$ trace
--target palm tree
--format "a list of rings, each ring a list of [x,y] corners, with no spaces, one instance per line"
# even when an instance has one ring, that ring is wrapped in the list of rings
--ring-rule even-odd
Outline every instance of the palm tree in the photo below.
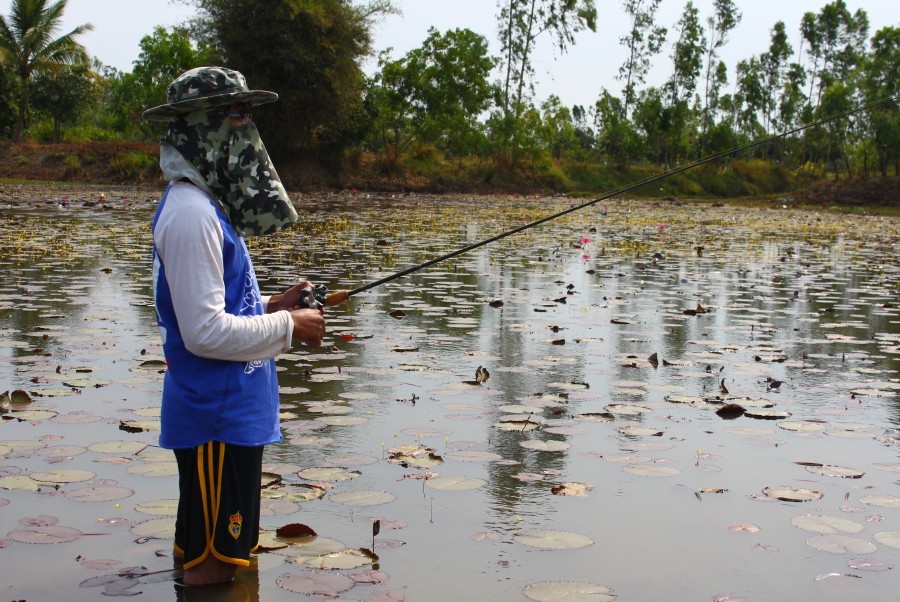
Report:
[[[94,28],[91,24],[80,25],[67,34],[54,38],[68,0],[60,0],[48,6],[48,0],[12,0],[11,13],[8,20],[0,14],[0,62],[9,64],[16,72],[21,84],[18,116],[13,138],[16,143],[22,141],[28,97],[27,90],[29,80],[35,71],[58,68],[63,65],[76,64],[89,64],[89,57],[84,47],[74,39],[78,36]]]

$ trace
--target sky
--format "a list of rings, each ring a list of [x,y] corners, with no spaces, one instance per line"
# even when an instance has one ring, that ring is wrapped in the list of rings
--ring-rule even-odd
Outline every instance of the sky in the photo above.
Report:
[[[597,31],[577,33],[575,43],[563,56],[553,49],[550,37],[538,40],[535,56],[535,98],[538,103],[555,93],[566,106],[592,106],[604,88],[620,96],[622,84],[615,77],[627,54],[618,40],[629,28],[620,0],[596,0],[598,15]],[[80,38],[88,53],[106,64],[130,72],[140,52],[139,41],[157,25],[168,27],[183,22],[192,15],[192,8],[171,0],[68,0],[60,34],[71,31],[77,24],[92,23],[95,29]],[[393,57],[397,58],[422,44],[431,25],[443,32],[455,28],[467,28],[487,37],[492,55],[499,55],[496,20],[496,0],[395,0],[403,16],[388,16],[377,23],[373,31],[375,52],[393,47]],[[744,16],[720,54],[729,68],[729,81],[733,82],[736,62],[767,51],[772,26],[780,20],[785,22],[795,54],[800,46],[799,27],[801,16],[808,11],[819,12],[828,0],[735,0]],[[886,25],[900,26],[895,0],[845,0],[850,10],[864,9],[870,18],[870,36]],[[669,40],[687,0],[662,0],[656,20],[670,29]],[[648,84],[660,85],[671,71],[671,48],[668,44],[654,59],[654,67],[648,78]],[[703,23],[712,12],[713,0],[693,0]],[[11,0],[0,0],[3,15],[9,15]],[[363,66],[371,74],[376,64],[373,58]],[[252,87],[252,74],[244,74]]]

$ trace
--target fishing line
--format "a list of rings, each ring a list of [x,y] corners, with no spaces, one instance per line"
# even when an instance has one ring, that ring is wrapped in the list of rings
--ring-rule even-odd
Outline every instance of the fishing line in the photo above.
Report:
[[[859,107],[836,113],[812,122],[735,147],[683,165],[614,190],[596,198],[475,243],[351,290],[340,290],[324,295],[324,304],[331,306],[342,303],[352,296],[439,263],[560,217],[591,206],[608,199],[708,163],[773,141],[786,136],[873,108],[882,104],[897,100],[899,96],[893,96],[874,101]]]

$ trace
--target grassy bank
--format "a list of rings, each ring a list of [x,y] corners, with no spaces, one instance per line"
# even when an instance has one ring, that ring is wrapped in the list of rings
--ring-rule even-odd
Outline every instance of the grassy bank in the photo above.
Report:
[[[303,162],[276,161],[279,172],[288,189],[296,191],[339,190],[362,190],[376,192],[398,192],[476,194],[565,194],[576,197],[590,198],[646,180],[667,171],[659,166],[630,166],[626,168],[587,163],[557,162],[523,162],[513,168],[501,168],[489,159],[446,160],[430,152],[404,158],[402,163],[388,168],[376,157],[361,152],[348,158],[346,171],[340,176],[330,176]],[[834,203],[897,206],[897,178],[834,181],[812,176],[795,174],[773,163],[759,160],[732,159],[713,162],[636,188],[626,193],[630,197],[711,199],[782,198],[802,200],[806,204],[826,205]],[[154,143],[92,142],[49,145],[4,143],[0,144],[0,172],[5,180],[134,185],[163,185],[157,162],[158,146]]]

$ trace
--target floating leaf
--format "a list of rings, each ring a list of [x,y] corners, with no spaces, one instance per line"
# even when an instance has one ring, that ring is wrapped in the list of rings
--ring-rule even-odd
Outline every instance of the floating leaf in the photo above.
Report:
[[[351,491],[335,493],[329,497],[332,501],[353,506],[369,506],[385,504],[393,501],[397,498],[392,494],[383,491],[361,490]]]
[[[814,490],[803,488],[794,488],[787,486],[778,486],[774,487],[767,487],[763,489],[763,493],[768,497],[783,501],[794,502],[806,502],[821,499],[823,494]]]
[[[738,418],[746,413],[746,409],[741,405],[730,403],[732,404],[726,404],[716,410],[716,414],[722,418],[728,420]]]
[[[557,530],[539,529],[529,529],[520,531],[514,535],[514,540],[518,543],[525,545],[542,549],[553,550],[574,549],[586,547],[593,545],[594,541],[583,535],[575,533]]]
[[[65,493],[66,499],[81,502],[106,502],[125,499],[134,495],[134,490],[122,487],[104,486],[95,486],[93,487],[84,487],[77,489],[71,490]]]
[[[126,455],[132,455],[148,447],[147,444],[136,441],[109,441],[99,442],[89,445],[88,450],[99,453]]]
[[[33,479],[24,475],[14,475],[10,476],[0,477],[0,488],[13,491],[30,491],[35,492],[40,490],[41,485]]]
[[[165,539],[174,539],[175,525],[175,517],[166,517],[147,520],[133,525],[131,529],[132,534],[142,537]]]
[[[458,491],[471,490],[479,488],[485,485],[486,481],[476,478],[459,477],[451,476],[434,478],[426,480],[426,486],[430,488],[439,490]]]
[[[849,520],[825,516],[820,516],[806,515],[797,517],[791,520],[792,524],[804,530],[825,534],[850,533],[856,533],[862,530],[863,526],[855,522]]]
[[[605,408],[607,411],[613,414],[624,415],[634,415],[634,416],[652,412],[652,409],[643,406],[628,404],[608,404]]]
[[[69,542],[77,539],[83,535],[82,532],[72,528],[55,525],[48,525],[46,526],[37,526],[25,529],[12,531],[6,536],[10,539],[21,543],[34,544],[52,544]]]
[[[314,537],[318,535],[314,530],[305,524],[297,523],[291,523],[291,524],[280,526],[276,531],[276,536],[283,539],[309,537]]]
[[[559,452],[571,448],[570,444],[565,442],[553,440],[544,441],[540,440],[530,440],[528,441],[520,442],[519,445],[524,448],[538,451],[553,452]]]
[[[874,560],[860,559],[854,559],[849,561],[848,562],[848,566],[853,569],[867,571],[881,571],[892,570],[894,566],[881,563]]]
[[[877,533],[874,535],[874,539],[880,543],[887,546],[900,549],[900,531],[886,531]]]
[[[364,584],[378,584],[386,582],[389,578],[387,574],[383,572],[374,570],[367,571],[356,573],[352,573],[348,575],[355,583]]]
[[[732,524],[727,527],[729,531],[742,531],[750,533],[758,533],[761,529],[758,525],[746,523],[742,524]]]
[[[864,540],[856,538],[838,535],[821,535],[812,537],[806,540],[807,544],[814,548],[831,553],[842,554],[850,553],[857,554],[863,554],[875,552],[878,548],[873,544]]]
[[[447,454],[448,458],[458,461],[467,462],[493,462],[501,460],[502,456],[493,452],[473,450],[462,450]]]
[[[128,467],[127,473],[153,477],[163,477],[176,476],[178,472],[177,462],[169,461],[153,461],[136,464]]]
[[[574,416],[575,420],[587,422],[609,422],[615,420],[615,416],[611,413],[607,412],[608,413],[588,413],[578,414]]]
[[[86,470],[68,469],[62,469],[58,470],[54,470],[30,473],[29,476],[36,481],[47,483],[69,483],[87,481],[95,477],[95,473]]]
[[[163,499],[139,503],[135,506],[135,510],[144,514],[160,516],[173,516],[177,514],[178,499]]]
[[[634,464],[622,467],[624,471],[636,475],[652,477],[667,477],[680,475],[681,471],[673,467],[662,466],[649,464]]]
[[[785,419],[791,416],[791,412],[781,411],[752,409],[744,411],[744,416],[755,419],[776,420],[780,420]]]
[[[777,424],[779,428],[786,430],[802,432],[816,432],[823,431],[827,428],[824,424],[805,422],[792,422],[784,421]]]
[[[583,483],[571,482],[557,486],[551,487],[551,493],[557,495],[587,497],[587,491],[592,490],[594,486]]]
[[[343,570],[355,569],[378,561],[378,557],[369,551],[364,549],[346,549],[342,551],[331,553],[319,556],[305,556],[295,557],[290,560],[291,563],[309,568],[320,569]]]
[[[874,506],[890,508],[900,508],[900,496],[880,495],[870,496],[862,497],[859,501],[865,504]]]
[[[9,393],[9,400],[11,404],[16,405],[22,405],[32,403],[32,398],[30,394],[25,390],[17,389]]]
[[[618,429],[620,433],[626,436],[640,437],[645,436],[663,436],[664,431],[648,427],[640,426],[625,426]]]
[[[815,474],[826,476],[857,479],[862,477],[866,473],[853,469],[830,465],[820,465],[816,466],[806,466],[806,470]]]
[[[353,471],[338,467],[314,467],[301,470],[296,474],[304,479],[318,481],[341,481],[353,479],[361,475],[361,471]]]
[[[576,601],[593,602],[613,602],[618,596],[609,588],[595,583],[568,581],[549,581],[531,584],[523,589],[523,594],[528,598],[537,602]]]
[[[351,578],[339,573],[327,572],[306,572],[301,574],[283,574],[276,579],[276,583],[279,587],[295,593],[332,598],[336,597],[341,593],[348,590],[354,586],[356,582]]]

